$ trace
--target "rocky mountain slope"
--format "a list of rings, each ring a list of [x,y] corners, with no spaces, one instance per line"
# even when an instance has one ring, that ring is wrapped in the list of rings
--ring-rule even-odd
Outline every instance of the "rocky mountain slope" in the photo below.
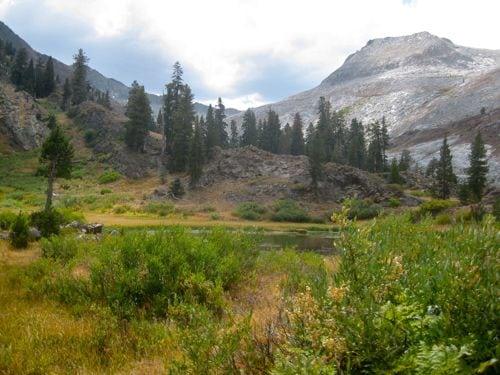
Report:
[[[126,104],[130,87],[115,79],[106,77],[95,69],[90,68],[88,72],[88,80],[91,86],[103,92],[109,91],[112,98],[120,104]],[[49,56],[36,51],[25,41],[11,30],[7,25],[0,21],[0,39],[6,41],[10,41],[16,50],[24,47],[28,52],[29,56],[35,60],[39,58],[46,61]],[[72,75],[72,67],[63,63],[54,58],[54,68],[56,75],[63,81]],[[148,94],[152,109],[156,114],[161,107],[163,102],[162,96],[153,94]],[[199,115],[205,116],[208,106],[201,103],[195,103],[195,112]],[[234,115],[241,112],[235,109],[227,108],[227,115]],[[75,52],[77,47],[75,45]]]
[[[400,150],[403,145],[411,150],[418,162],[425,163],[434,155],[437,147],[425,147],[420,140],[419,133],[427,133],[426,142],[436,141],[446,133],[450,137],[453,148],[458,152],[463,152],[472,138],[455,134],[453,124],[480,113],[483,107],[488,114],[500,107],[500,51],[476,49],[458,46],[447,39],[438,37],[426,32],[405,36],[371,40],[360,50],[348,57],[343,65],[329,76],[317,87],[272,104],[256,108],[256,116],[263,118],[270,107],[280,115],[282,123],[292,122],[294,113],[299,112],[307,122],[316,120],[316,105],[321,95],[329,100],[335,110],[348,109],[348,118],[356,117],[366,123],[380,119],[385,116],[393,142],[393,151]],[[496,172],[492,177],[500,184],[500,159],[497,151],[500,147],[500,138],[497,133],[485,140],[489,145],[492,163]],[[463,155],[457,155],[455,165],[460,173],[463,169]],[[241,121],[241,116],[234,116],[237,120]],[[429,134],[436,134],[433,139]],[[490,126],[484,122],[483,127]]]

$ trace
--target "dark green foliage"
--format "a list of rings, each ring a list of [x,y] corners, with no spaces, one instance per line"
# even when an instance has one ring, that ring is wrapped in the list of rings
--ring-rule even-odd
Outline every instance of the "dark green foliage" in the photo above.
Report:
[[[20,212],[16,217],[10,228],[10,242],[13,247],[18,248],[25,248],[28,246],[29,238],[29,230],[28,221],[26,216]]]
[[[74,61],[73,66],[73,72],[71,82],[72,100],[72,104],[77,105],[87,100],[88,94],[87,72],[88,68],[87,64],[89,60],[85,54],[82,49],[79,49],[77,54],[73,56]]]
[[[310,222],[311,218],[305,210],[299,206],[297,202],[291,199],[281,199],[273,206],[273,211],[270,215],[270,220],[274,221],[283,222]]]
[[[121,174],[118,172],[113,170],[103,173],[98,179],[98,183],[101,184],[105,184],[114,182],[121,178]]]
[[[144,87],[139,85],[135,80],[130,91],[126,110],[125,114],[129,119],[125,125],[126,132],[125,135],[125,142],[130,149],[134,151],[142,151],[144,148],[145,141],[151,121],[151,109],[148,98],[145,92]]]
[[[280,135],[278,152],[281,154],[290,154],[291,152],[292,130],[292,129],[288,123],[286,123],[282,130]]]
[[[94,292],[99,301],[109,306],[116,315],[126,319],[137,315],[140,311],[152,317],[163,317],[167,314],[169,306],[184,302],[203,305],[214,313],[218,313],[222,307],[222,293],[239,280],[243,273],[252,269],[258,249],[255,242],[249,236],[217,229],[199,236],[194,236],[185,228],[173,228],[166,231],[130,233],[121,236],[108,238],[102,245],[96,262],[91,271],[91,281]]]
[[[46,172],[46,176],[48,180],[47,197],[45,208],[46,211],[50,210],[52,203],[53,184],[56,178],[71,178],[72,162],[74,151],[72,146],[61,128],[55,122],[54,126],[46,140],[43,143],[39,160],[43,170]]]
[[[8,230],[11,226],[12,224],[15,220],[17,216],[14,212],[8,211],[3,211],[1,212],[0,213],[0,229],[3,230]]]
[[[348,134],[347,140],[347,144],[348,150],[347,152],[349,165],[362,169],[365,167],[366,157],[366,147],[365,142],[364,129],[362,123],[356,119],[352,119]]]
[[[10,76],[11,81],[16,87],[20,89],[24,89],[26,71],[28,67],[28,56],[27,52],[25,48],[21,48],[17,53],[11,69]]]
[[[450,200],[436,199],[432,199],[422,204],[417,210],[413,211],[411,217],[413,221],[417,221],[422,218],[428,214],[435,216],[440,213],[448,209],[456,206],[456,203]]]
[[[68,78],[66,78],[63,87],[63,92],[61,104],[61,108],[64,110],[68,110],[69,107],[71,102],[72,91],[71,84]]]
[[[467,170],[468,180],[468,186],[471,194],[471,198],[476,202],[481,201],[487,181],[488,167],[488,163],[486,157],[486,150],[481,135],[480,131],[478,131],[471,148],[471,152],[469,156],[469,161],[470,165]]]
[[[43,84],[41,93],[43,97],[49,96],[55,89],[55,77],[53,61],[52,57],[49,57],[45,66],[45,70],[43,74],[43,78],[42,80]]]
[[[397,161],[394,157],[391,162],[389,181],[392,184],[400,184],[404,182],[404,180],[400,174],[399,171],[399,166]]]
[[[462,181],[462,182],[458,184],[458,197],[462,205],[465,205],[469,203],[471,199],[471,193],[469,187],[469,186],[466,182]]]
[[[205,159],[205,155],[203,137],[202,131],[201,124],[197,121],[194,132],[191,142],[189,154],[188,166],[188,170],[190,178],[190,186],[193,187],[197,184],[202,174],[203,170],[203,166]]]
[[[367,151],[366,165],[368,170],[372,172],[378,172],[378,173],[386,171],[387,168],[386,151],[388,145],[388,141],[387,130],[385,126],[385,120],[384,118],[381,126],[378,121],[368,126],[368,136],[370,140]]]
[[[28,66],[24,74],[23,81],[23,89],[33,96],[35,96],[35,72],[33,59],[30,59]]]
[[[84,140],[87,147],[93,147],[94,144],[97,138],[97,134],[94,130],[90,129],[87,129],[84,134]]]
[[[313,135],[313,138],[309,148],[309,158],[311,181],[312,188],[316,188],[323,175],[323,171],[322,162],[324,159],[324,153],[323,143],[320,138],[321,136],[319,132],[315,131]]]
[[[347,217],[352,220],[353,219],[364,220],[373,218],[379,216],[381,211],[381,207],[366,199],[364,200],[354,198],[343,200],[343,206],[349,209],[348,210]]]
[[[177,178],[170,184],[169,189],[169,193],[175,198],[180,198],[185,194],[185,190],[183,185],[180,179],[178,178]]]
[[[400,200],[394,197],[391,197],[388,202],[390,207],[395,208],[399,207],[401,204]]]
[[[426,167],[425,176],[430,177],[435,177],[436,172],[438,168],[439,163],[438,159],[434,158],[432,158]]]
[[[291,140],[290,153],[293,155],[303,155],[305,151],[303,128],[302,120],[300,114],[298,111],[295,115],[293,124],[292,125],[291,136]]]
[[[497,222],[500,222],[500,197],[497,197],[494,202],[492,208],[492,213],[494,217],[495,217]]]
[[[400,172],[408,171],[410,168],[413,160],[412,159],[410,151],[405,149],[401,153],[398,166]]]
[[[217,133],[215,125],[214,113],[212,105],[210,104],[207,109],[205,125],[206,129],[206,154],[210,159],[213,155],[213,150],[217,145]]]
[[[250,145],[257,146],[258,144],[257,126],[255,114],[250,108],[245,113],[243,117],[242,127],[241,146],[246,146]]]
[[[233,118],[230,122],[230,133],[229,146],[230,148],[234,148],[238,147],[239,143],[239,139],[237,129],[236,121]]]
[[[253,220],[251,221],[262,220],[263,216],[267,211],[265,207],[255,202],[248,201],[250,202],[244,202],[239,204],[236,210],[236,214],[241,218],[247,220]]]
[[[63,263],[67,263],[76,256],[77,252],[78,252],[79,242],[74,236],[52,236],[47,239],[42,239],[41,244],[42,252],[42,256],[46,258],[50,258],[54,260],[59,261]]]
[[[220,97],[219,96],[217,105],[215,107],[214,115],[215,137],[215,142],[214,146],[218,146],[223,148],[227,147],[228,143],[227,124],[225,121],[226,116],[225,113],[225,107]]]
[[[450,149],[447,142],[447,137],[445,136],[443,140],[443,143],[440,149],[440,156],[438,161],[437,168],[434,175],[436,181],[433,190],[434,195],[438,198],[442,199],[446,199],[450,197],[452,190],[454,186],[457,182],[457,178],[453,171],[452,161],[452,157]]]
[[[51,208],[52,209],[34,212],[30,215],[30,221],[32,226],[36,227],[40,232],[43,237],[49,237],[52,235],[60,233],[60,227],[63,223],[63,218],[61,214],[56,210]]]
[[[281,126],[278,114],[274,110],[270,109],[267,114],[267,120],[263,123],[262,136],[260,147],[261,148],[266,151],[277,154],[279,151],[279,147],[281,132]]]

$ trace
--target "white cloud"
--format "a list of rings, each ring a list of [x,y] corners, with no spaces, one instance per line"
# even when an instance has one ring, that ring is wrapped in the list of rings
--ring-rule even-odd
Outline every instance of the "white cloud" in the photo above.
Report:
[[[223,103],[226,108],[233,108],[241,110],[245,110],[248,108],[254,108],[270,103],[267,101],[258,93],[253,93],[246,95],[230,98],[222,98]],[[205,100],[199,101],[206,105],[210,104],[215,105],[217,102],[217,98],[209,100]]]
[[[500,48],[498,38],[500,31],[497,18],[500,13],[500,2],[496,0],[380,0],[220,0],[216,1],[196,0],[143,0],[139,2],[131,0],[44,0],[45,7],[63,17],[71,17],[91,25],[95,32],[94,38],[110,38],[124,34],[137,36],[138,42],[156,49],[166,57],[165,65],[171,65],[171,55],[181,62],[186,69],[198,74],[204,86],[215,95],[234,97],[238,100],[252,102],[253,94],[239,92],[238,84],[259,76],[260,72],[256,57],[266,57],[282,61],[285,68],[301,71],[313,82],[318,82],[341,64],[348,54],[363,46],[370,39],[387,36],[403,35],[426,30],[437,35],[452,39],[456,44],[487,48]],[[15,6],[15,2],[0,0],[0,15],[10,6]],[[264,99],[257,98],[254,103]]]

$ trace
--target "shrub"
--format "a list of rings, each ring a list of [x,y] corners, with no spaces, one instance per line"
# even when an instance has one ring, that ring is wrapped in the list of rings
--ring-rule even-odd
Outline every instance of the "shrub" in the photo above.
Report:
[[[376,217],[380,214],[381,210],[380,206],[372,203],[371,201],[366,199],[362,200],[355,198],[346,199],[342,202],[344,207],[348,208],[348,213],[347,215],[349,219],[360,219],[358,220],[370,219]]]
[[[185,194],[185,190],[181,181],[179,178],[176,178],[170,185],[169,189],[169,193],[174,197],[176,198],[180,198]]]
[[[112,193],[112,190],[107,188],[104,188],[100,190],[100,194],[103,195],[107,194]]]
[[[31,224],[38,229],[43,237],[48,237],[54,234],[59,234],[60,230],[60,227],[63,222],[63,218],[61,214],[55,209],[51,209],[50,211],[43,211],[33,212],[30,217]]]
[[[113,208],[113,212],[116,214],[122,214],[128,212],[132,210],[131,206],[127,205],[120,205]]]
[[[17,215],[14,212],[10,211],[3,211],[1,212],[0,213],[0,229],[4,230],[8,230],[16,219]]]
[[[452,224],[453,220],[452,221],[452,216],[448,214],[442,213],[443,214],[439,214],[435,217],[434,222],[438,225],[447,225]]]
[[[20,212],[16,217],[10,228],[10,241],[13,247],[18,248],[25,248],[28,246],[29,236],[29,230],[28,221],[26,216]]]
[[[213,221],[221,220],[222,218],[220,214],[216,213],[212,213],[210,216],[210,220],[215,220]]]
[[[101,184],[105,184],[114,182],[121,178],[121,174],[119,172],[115,171],[108,171],[104,173],[98,178],[98,183]]]
[[[395,208],[399,207],[401,204],[400,200],[394,197],[391,197],[388,202],[390,207]]]
[[[244,202],[238,205],[236,210],[236,214],[241,218],[247,220],[262,220],[262,215],[266,213],[267,209],[263,206],[255,202],[248,201],[250,202]]]
[[[455,214],[455,222],[457,223],[461,223],[470,222],[472,219],[472,215],[470,209],[464,209],[466,208],[458,210]]]
[[[299,206],[297,202],[291,199],[285,198],[287,199],[281,199],[276,202],[273,208],[274,212],[270,214],[270,218],[272,221],[285,222],[309,222],[310,218],[305,210]]]
[[[500,197],[497,197],[494,202],[492,208],[492,213],[494,217],[495,217],[497,222],[500,222]]]
[[[253,268],[258,251],[258,246],[254,239],[242,233],[229,232],[218,228],[198,236],[192,236],[186,228],[177,227],[153,233],[141,232],[131,232],[121,236],[107,237],[101,245],[97,260],[91,270],[91,281],[98,299],[109,306],[113,312],[123,318],[129,318],[135,315],[141,310],[152,316],[164,316],[172,303],[186,302],[203,304],[216,314],[221,309],[222,293],[239,280],[242,274]]]
[[[456,203],[450,200],[437,199],[433,199],[424,203],[419,207],[419,211],[423,214],[428,213],[432,213],[430,214],[434,215],[441,212],[445,210],[456,206]]]
[[[60,216],[61,222],[61,224],[66,224],[75,221],[81,222],[85,222],[85,218],[82,212],[80,211],[76,211],[70,208],[58,208],[57,211]]]
[[[41,243],[42,253],[42,257],[50,258],[55,260],[59,260],[65,263],[74,258],[78,251],[78,242],[76,238],[65,236],[51,236],[50,239],[42,239]]]
[[[85,131],[84,137],[85,143],[87,147],[92,147],[95,143],[97,136],[95,131],[91,129],[89,129]]]
[[[166,216],[173,211],[174,207],[174,205],[170,202],[163,202],[159,201],[161,202],[151,202],[146,205],[143,209],[146,213],[155,214],[162,217]]]

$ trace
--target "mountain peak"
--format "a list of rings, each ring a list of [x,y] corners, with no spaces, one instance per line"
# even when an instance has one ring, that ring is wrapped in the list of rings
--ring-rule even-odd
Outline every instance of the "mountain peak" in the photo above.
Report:
[[[351,80],[383,74],[392,70],[408,71],[439,68],[455,72],[466,70],[481,68],[481,64],[488,63],[478,54],[477,50],[461,47],[456,45],[448,39],[439,37],[425,31],[405,36],[381,38],[371,40],[360,50],[349,56],[341,67],[324,80],[321,84],[330,86],[344,83]]]

